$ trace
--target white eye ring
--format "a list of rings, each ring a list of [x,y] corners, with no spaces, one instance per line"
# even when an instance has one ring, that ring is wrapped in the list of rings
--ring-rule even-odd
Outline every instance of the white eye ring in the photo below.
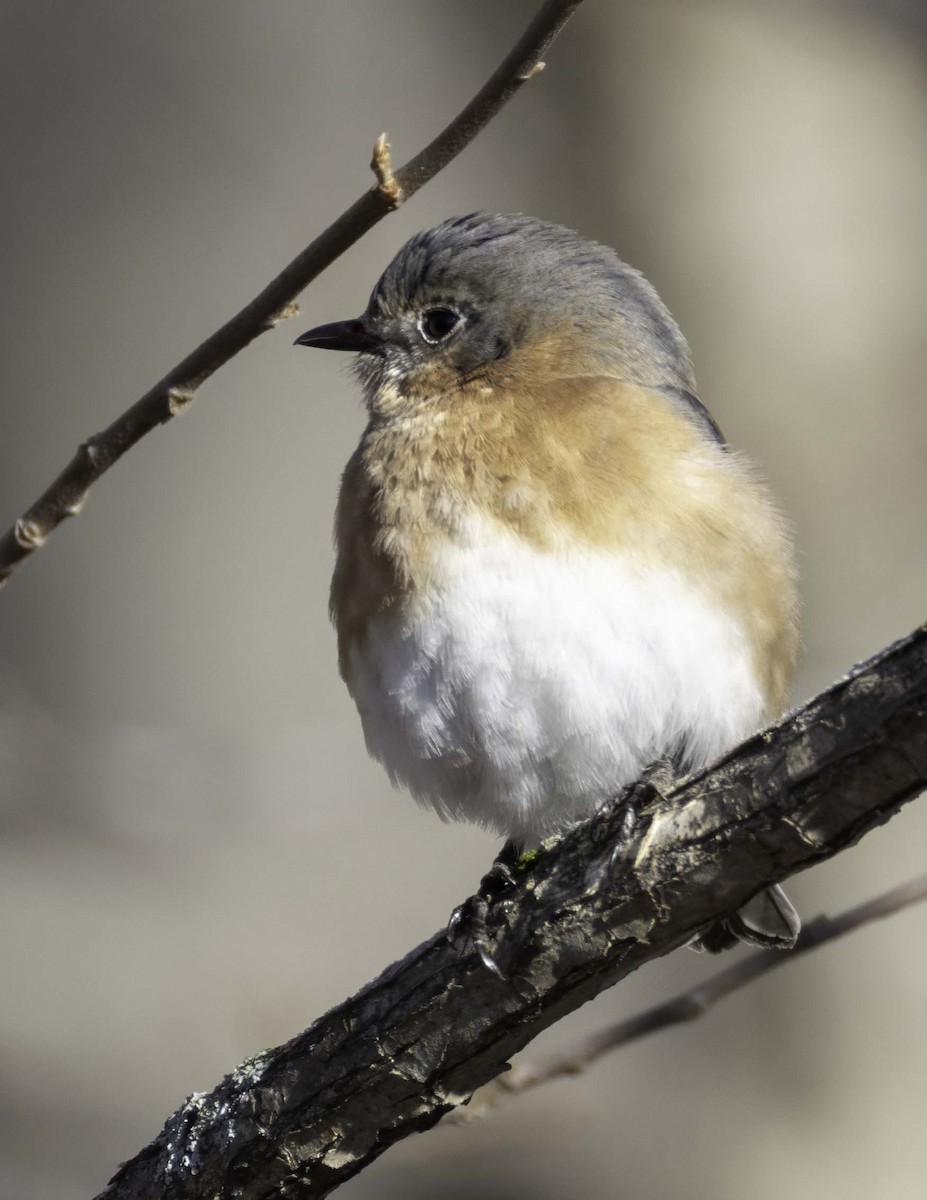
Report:
[[[436,344],[447,338],[460,323],[462,319],[458,313],[448,307],[435,307],[424,312],[418,324],[419,331],[426,342]]]

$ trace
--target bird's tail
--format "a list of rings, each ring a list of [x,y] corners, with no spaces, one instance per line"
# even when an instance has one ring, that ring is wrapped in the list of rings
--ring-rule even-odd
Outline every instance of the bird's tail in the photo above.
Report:
[[[710,925],[689,943],[690,947],[698,952],[718,953],[741,942],[769,949],[793,949],[801,927],[799,915],[780,886],[775,885],[759,893],[733,914]]]

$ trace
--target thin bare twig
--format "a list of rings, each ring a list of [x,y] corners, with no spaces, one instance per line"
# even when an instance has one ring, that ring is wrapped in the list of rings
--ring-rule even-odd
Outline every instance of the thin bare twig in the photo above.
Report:
[[[445,1118],[444,1124],[465,1124],[480,1119],[509,1097],[522,1094],[557,1079],[579,1075],[611,1051],[672,1026],[700,1018],[720,1000],[754,980],[777,969],[801,955],[853,932],[870,923],[927,900],[927,878],[925,874],[833,917],[820,916],[804,926],[796,946],[788,952],[759,951],[735,963],[694,987],[632,1017],[616,1023],[584,1039],[568,1050],[546,1060],[516,1064],[509,1072],[498,1077],[476,1092],[467,1107],[456,1109]]]
[[[19,563],[45,544],[49,536],[64,519],[81,512],[90,486],[142,437],[190,406],[200,385],[253,340],[296,311],[295,297],[375,224],[423,186],[462,151],[537,70],[540,59],[582,0],[546,0],[508,56],[479,92],[431,143],[393,174],[384,136],[378,141],[373,163],[378,185],[368,190],[295,258],[252,301],[195,349],[108,427],[81,444],[71,461],[41,496],[0,539],[0,586],[5,582]]]

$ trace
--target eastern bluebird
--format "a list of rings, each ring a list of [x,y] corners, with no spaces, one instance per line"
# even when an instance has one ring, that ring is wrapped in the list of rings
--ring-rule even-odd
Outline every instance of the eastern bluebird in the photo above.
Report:
[[[369,751],[398,783],[446,819],[463,819],[493,828],[524,849],[586,817],[662,758],[684,773],[703,767],[783,709],[798,649],[795,571],[789,535],[766,491],[740,456],[732,453],[697,395],[687,342],[651,285],[613,252],[563,227],[522,215],[477,213],[448,220],[412,238],[388,265],[361,317],[311,329],[296,344],[354,352],[370,420],[344,473],[336,517],[337,560],[330,594],[342,675],[359,711]],[[715,951],[742,940],[765,946],[794,945],[799,919],[781,889],[772,887],[700,934],[694,946]]]

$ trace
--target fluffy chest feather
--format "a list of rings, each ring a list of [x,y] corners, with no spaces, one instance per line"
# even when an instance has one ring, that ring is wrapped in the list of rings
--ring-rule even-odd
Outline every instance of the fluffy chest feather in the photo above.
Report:
[[[480,822],[528,844],[583,817],[663,753],[679,753],[690,767],[704,764],[759,724],[765,705],[742,628],[676,572],[634,567],[624,558],[597,551],[543,552],[478,518],[470,519],[461,538],[441,550],[428,594],[408,612],[380,612],[363,639],[349,647],[347,680],[360,712],[369,752],[385,765],[391,777],[445,817]]]
[[[500,392],[481,384],[405,418],[372,424],[345,472],[337,521],[338,557],[331,595],[342,672],[360,711],[369,750],[398,782],[445,817],[474,820],[529,843],[584,816],[661,754],[678,754],[689,767],[702,765],[752,730],[783,703],[797,649],[795,589],[787,536],[764,492],[738,460],[713,444],[663,396],[609,380],[583,378]]]

